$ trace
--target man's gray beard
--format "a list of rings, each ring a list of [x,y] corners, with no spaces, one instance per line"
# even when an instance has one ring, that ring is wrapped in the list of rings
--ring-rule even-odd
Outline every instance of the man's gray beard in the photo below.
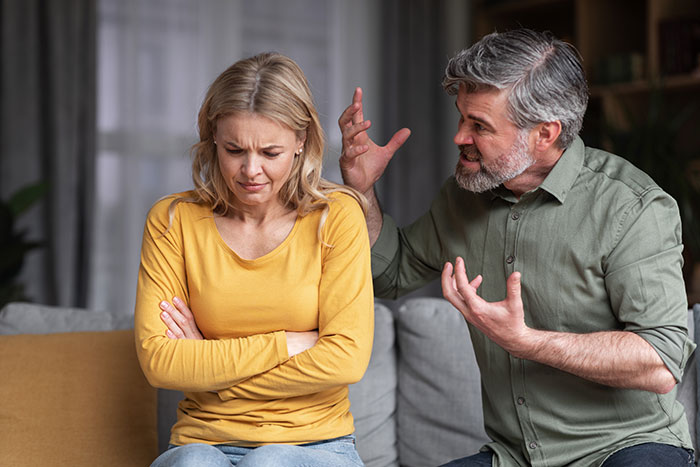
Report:
[[[534,159],[529,151],[527,138],[530,131],[525,130],[521,130],[507,155],[501,157],[495,162],[496,167],[486,168],[480,160],[481,168],[478,172],[472,173],[467,172],[466,168],[458,161],[455,172],[455,177],[459,186],[466,190],[479,193],[495,188],[503,183],[512,179],[523,173],[527,169],[535,163]]]

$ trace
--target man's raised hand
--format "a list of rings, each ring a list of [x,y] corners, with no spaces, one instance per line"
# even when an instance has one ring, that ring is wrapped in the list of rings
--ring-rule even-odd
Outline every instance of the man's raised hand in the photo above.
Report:
[[[370,139],[366,131],[372,126],[370,120],[364,120],[362,100],[362,89],[358,87],[354,92],[352,104],[345,109],[338,121],[342,136],[342,151],[340,159],[340,167],[344,182],[351,187],[367,195],[372,189],[374,184],[382,175],[393,155],[403,144],[410,135],[410,130],[406,128],[397,131],[385,146],[379,146]]]

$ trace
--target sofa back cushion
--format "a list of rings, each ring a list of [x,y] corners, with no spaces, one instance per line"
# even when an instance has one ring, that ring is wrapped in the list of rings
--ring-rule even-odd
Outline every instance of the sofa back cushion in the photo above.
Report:
[[[476,453],[489,440],[484,431],[481,398],[480,376],[467,326],[462,315],[445,300],[434,298],[414,298],[406,301],[398,310],[396,317],[396,335],[399,359],[398,365],[397,428],[398,435],[399,459],[401,466],[418,466],[439,465],[448,461]]]
[[[157,455],[156,420],[156,392],[145,380],[136,358],[133,330],[0,336],[0,449],[2,465],[36,465],[105,466],[149,465]]]
[[[392,312],[379,302],[375,302],[375,324],[373,348],[369,366],[362,380],[349,386],[349,397],[354,420],[358,451],[367,467],[393,467],[398,465],[398,460],[395,410],[396,404],[397,377],[394,320]]]
[[[107,331],[133,329],[133,315],[112,313],[105,311],[88,310],[83,308],[61,307],[30,303],[14,302],[6,305],[0,312],[0,335],[29,334],[44,334],[79,331]]]

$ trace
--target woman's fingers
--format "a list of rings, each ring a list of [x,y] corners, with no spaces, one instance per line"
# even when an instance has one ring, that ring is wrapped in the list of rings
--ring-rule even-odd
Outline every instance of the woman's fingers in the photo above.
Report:
[[[185,337],[184,333],[168,311],[162,311],[160,315],[161,319],[167,327],[166,334],[169,338],[174,339],[184,338]]]
[[[183,320],[183,325],[187,322],[194,323],[194,317],[190,310],[185,302],[178,297],[173,297],[173,303],[177,309],[180,313]]]
[[[173,306],[167,301],[163,301],[159,304],[162,310],[161,317],[162,321],[168,326],[168,330],[177,338],[198,339],[204,339],[196,324],[193,314],[185,302],[178,297],[173,297]]]

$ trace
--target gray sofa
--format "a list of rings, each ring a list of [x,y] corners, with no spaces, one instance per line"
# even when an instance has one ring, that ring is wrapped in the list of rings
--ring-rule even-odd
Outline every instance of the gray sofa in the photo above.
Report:
[[[479,375],[466,326],[460,314],[444,300],[432,298],[412,298],[397,307],[391,303],[377,302],[375,306],[375,339],[370,365],[363,380],[349,388],[360,454],[368,467],[401,466],[433,466],[474,452],[487,441],[482,425]],[[74,336],[94,336],[96,331],[104,333],[127,332],[132,325],[130,317],[101,312],[23,304],[10,304],[0,312],[0,352],[15,345],[8,335],[63,333],[72,332]],[[129,432],[124,436],[148,440],[153,446],[144,447],[142,457],[146,459],[164,449],[181,392],[158,390],[156,408],[145,417],[157,419],[140,433],[135,431],[134,418],[122,420]],[[678,388],[678,397],[686,408],[694,440],[696,431],[698,374],[695,356],[689,362],[683,382]],[[16,437],[35,435],[22,427],[17,417],[5,423],[0,416],[0,441],[7,432]],[[101,465],[137,465],[136,461],[124,461],[115,450],[111,463],[106,461],[106,454],[101,454]],[[16,364],[2,360],[5,356],[0,355],[0,371],[32,371],[31,365],[18,369]],[[70,436],[77,442],[98,437],[94,428],[86,429],[83,434],[78,431]],[[6,452],[13,447],[0,443],[0,465],[33,465],[7,462]],[[9,391],[16,396],[23,389],[10,387],[14,382],[6,380],[0,384],[0,396]],[[689,326],[692,333],[700,313],[700,306],[696,305],[695,312],[689,311]],[[61,446],[43,446],[54,460],[61,459]],[[109,387],[119,386],[123,376],[110,374]],[[128,358],[109,351],[95,348],[95,352],[106,352],[111,359]],[[53,358],[63,350],[52,343],[49,348]],[[100,401],[98,396],[97,406],[114,405],[114,401]],[[6,412],[5,400],[0,399],[0,414]],[[63,364],[72,369],[80,362],[70,361]],[[89,465],[91,461],[73,461],[73,465]],[[130,349],[128,355],[132,367],[136,361]],[[63,400],[44,400],[49,404],[62,404]],[[110,441],[98,439],[95,445],[104,445]],[[111,431],[115,429],[113,418],[109,423]],[[133,334],[124,334],[123,339],[133,338]],[[71,341],[71,334],[64,334],[66,340]],[[30,392],[26,397],[38,397]]]

